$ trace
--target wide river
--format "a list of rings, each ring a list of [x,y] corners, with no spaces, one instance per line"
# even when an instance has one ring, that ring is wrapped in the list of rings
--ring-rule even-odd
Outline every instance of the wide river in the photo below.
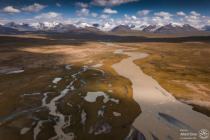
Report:
[[[133,96],[134,100],[140,105],[142,112],[135,120],[133,123],[133,127],[134,127],[144,135],[147,140],[151,140],[157,138],[160,140],[172,140],[170,139],[176,140],[180,139],[193,137],[200,140],[199,130],[204,129],[210,131],[210,118],[198,112],[192,110],[192,107],[177,100],[169,93],[160,86],[157,81],[156,81],[151,77],[147,75],[142,71],[140,67],[136,65],[133,61],[137,59],[143,59],[149,55],[145,53],[133,52],[126,52],[118,50],[117,53],[128,55],[129,57],[124,59],[120,62],[113,65],[114,70],[120,75],[128,79],[132,82]],[[186,134],[192,136],[182,136]]]

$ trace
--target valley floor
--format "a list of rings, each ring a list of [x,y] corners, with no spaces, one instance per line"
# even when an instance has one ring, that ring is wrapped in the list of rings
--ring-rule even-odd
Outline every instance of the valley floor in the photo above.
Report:
[[[36,140],[49,139],[77,139],[81,140],[90,139],[123,139],[128,138],[134,128],[140,131],[134,122],[139,117],[144,114],[144,106],[139,103],[135,96],[132,80],[120,74],[113,66],[128,58],[128,54],[123,54],[121,50],[127,52],[131,51],[148,53],[149,55],[143,59],[134,59],[136,64],[147,74],[151,76],[165,89],[182,102],[193,105],[193,109],[209,116],[210,88],[210,64],[209,60],[210,52],[210,45],[206,43],[191,42],[189,43],[118,43],[96,42],[87,42],[76,40],[66,40],[58,41],[30,36],[30,38],[23,37],[17,38],[7,38],[8,40],[0,44],[0,139],[9,140],[17,140],[32,139]],[[136,138],[140,132],[136,131],[132,134],[132,138]],[[165,112],[159,115],[168,120]]]

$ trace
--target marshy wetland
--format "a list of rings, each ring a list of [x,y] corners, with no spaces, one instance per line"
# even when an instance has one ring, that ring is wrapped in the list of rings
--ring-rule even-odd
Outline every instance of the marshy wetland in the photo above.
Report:
[[[101,43],[90,43],[79,46],[48,46],[45,52],[46,47],[28,47],[14,48],[8,52],[1,52],[6,56],[1,59],[2,71],[0,81],[1,96],[0,119],[1,123],[0,130],[0,137],[6,140],[21,139],[33,139],[37,140],[42,139],[104,139],[117,138],[122,139],[126,137],[130,130],[133,120],[141,113],[140,108],[137,103],[133,100],[131,85],[130,81],[118,75],[111,67],[112,64],[121,60],[124,56],[118,55],[114,55],[111,49]],[[12,63],[14,57],[19,54],[22,57],[16,58],[16,63]],[[18,68],[23,69],[25,71],[15,72]],[[101,50],[94,47],[105,47]],[[90,45],[90,48],[85,46]]]

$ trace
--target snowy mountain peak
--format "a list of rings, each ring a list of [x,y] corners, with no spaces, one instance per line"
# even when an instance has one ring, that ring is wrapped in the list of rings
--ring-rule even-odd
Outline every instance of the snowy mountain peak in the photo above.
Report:
[[[85,22],[78,22],[75,24],[73,25],[76,26],[78,28],[84,28],[88,27],[92,27],[94,26]]]

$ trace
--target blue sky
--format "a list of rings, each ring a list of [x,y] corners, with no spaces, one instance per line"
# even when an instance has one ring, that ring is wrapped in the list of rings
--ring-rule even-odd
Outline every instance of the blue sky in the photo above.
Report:
[[[12,21],[21,22],[55,22],[53,21],[67,22],[71,23],[72,22],[98,22],[108,26],[113,26],[120,23],[127,24],[142,24],[140,25],[149,24],[166,24],[171,22],[177,24],[191,24],[194,26],[201,26],[206,24],[210,24],[210,19],[208,15],[210,15],[210,0],[0,0],[0,22],[1,24]]]

